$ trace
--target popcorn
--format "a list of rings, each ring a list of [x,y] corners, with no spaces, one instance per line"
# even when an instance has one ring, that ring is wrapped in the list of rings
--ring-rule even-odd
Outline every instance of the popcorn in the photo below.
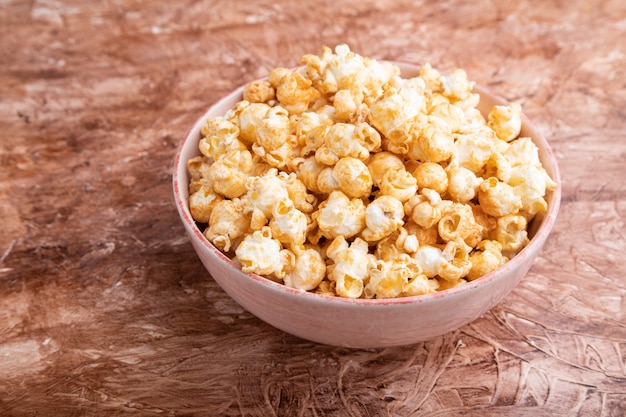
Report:
[[[422,129],[417,143],[423,154],[422,160],[439,163],[447,160],[453,155],[454,149],[454,138],[450,128],[443,119],[431,115],[428,119],[428,125]]]
[[[409,200],[413,196],[415,195],[418,189],[416,178],[403,168],[401,169],[389,170],[384,174],[379,186],[381,196],[382,195],[393,197],[402,202]]]
[[[404,209],[400,200],[390,196],[384,195],[377,198],[368,205],[365,211],[365,218],[366,228],[362,231],[361,235],[367,242],[375,242],[387,236],[395,231],[403,225]]]
[[[447,262],[443,255],[442,250],[437,247],[431,245],[423,244],[413,256],[413,257],[421,268],[424,275],[429,278],[433,278],[437,276],[442,265]]]
[[[366,197],[370,194],[373,181],[370,173],[365,163],[358,159],[351,157],[342,157],[332,169],[332,175],[342,192],[351,198],[362,197]]]
[[[409,134],[410,130],[407,126],[417,115],[425,113],[424,83],[419,79],[413,79],[413,82],[406,82],[398,88],[391,87],[386,90],[384,97],[371,106],[368,118],[370,123],[387,138],[393,144],[398,145],[406,142],[411,139]],[[396,78],[395,82],[400,82]]]
[[[333,172],[333,168],[329,167],[325,167],[318,173],[317,184],[317,188],[319,193],[326,194],[330,194],[331,192],[340,190],[340,186]]]
[[[274,274],[278,278],[283,278],[286,274],[285,269],[291,269],[295,263],[293,256],[290,256],[289,252],[282,250],[280,243],[275,239],[272,238],[272,234],[269,227],[264,227],[260,230],[254,231],[252,234],[245,236],[235,251],[236,259],[240,262],[243,272],[264,275],[270,275]]]
[[[243,92],[243,100],[253,103],[269,103],[275,99],[275,94],[276,92],[269,81],[263,80],[257,80],[259,81],[254,81],[246,85]]]
[[[310,104],[320,97],[320,92],[311,86],[312,82],[303,75],[297,70],[292,71],[282,68],[274,69],[270,74],[269,79],[270,84],[276,89],[276,97],[283,107],[293,113],[301,113],[307,110]]]
[[[235,150],[247,150],[247,146],[238,139],[240,131],[238,126],[230,121],[222,117],[214,117],[206,120],[201,130],[203,137],[199,143],[199,149],[202,154],[207,157],[216,160],[225,153]]]
[[[327,165],[333,165],[337,163],[339,159],[348,156],[359,159],[363,161],[369,157],[370,152],[379,148],[381,141],[379,133],[365,122],[355,125],[344,123],[336,123],[329,128],[325,135],[323,144],[317,149],[315,155],[318,162]]]
[[[495,136],[493,132],[489,130],[481,129],[480,130],[456,135],[456,139],[454,145],[454,160],[456,165],[467,169],[474,173],[479,173],[488,162],[493,154],[500,146],[499,141]]]
[[[457,69],[450,74],[441,77],[441,83],[443,91],[443,95],[447,97],[452,103],[467,99],[473,93],[471,93],[474,83],[469,81],[467,78],[467,73],[461,69]]]
[[[447,281],[457,281],[468,275],[471,269],[472,265],[469,258],[469,253],[471,249],[462,239],[459,238],[448,242],[441,253],[442,257],[445,261],[439,264],[437,275]]]
[[[306,291],[310,291],[316,289],[322,282],[326,275],[326,265],[322,256],[319,251],[313,248],[306,248],[301,254],[296,255],[295,266],[291,271],[287,272],[284,278],[284,284],[289,287]]]
[[[370,266],[368,282],[364,290],[366,298],[395,298],[408,291],[415,295],[425,293],[430,289],[428,285],[423,286],[422,282],[427,280],[421,273],[421,269],[415,260],[406,254],[402,254],[390,261],[385,261],[379,260]]]
[[[471,268],[466,278],[471,281],[481,277],[495,270],[504,264],[505,259],[502,254],[502,246],[498,241],[488,240],[487,239],[481,241],[477,246],[475,251],[470,254],[469,259],[471,264]]]
[[[441,198],[437,193],[432,190],[427,189],[423,189],[421,195],[417,194],[410,199],[404,206],[405,213],[418,225],[425,228],[429,228],[436,225],[440,221],[442,214],[440,207]],[[432,199],[428,198],[429,191],[435,194]]]
[[[215,193],[210,189],[203,187],[189,196],[189,206],[192,216],[197,222],[209,223],[211,213],[216,204],[223,200],[221,196]]]
[[[475,242],[482,232],[482,228],[475,220],[472,209],[469,205],[460,203],[454,203],[443,210],[441,218],[437,224],[438,235],[446,242],[455,241],[459,239],[464,241],[468,244]]]
[[[320,204],[318,210],[313,215],[313,219],[317,224],[323,236],[328,239],[333,239],[339,236],[346,238],[350,238],[359,234],[365,227],[365,205],[362,200],[357,198],[351,199],[340,191],[332,191],[327,199]]]
[[[488,126],[493,129],[498,138],[504,141],[509,142],[517,137],[521,131],[522,119],[522,110],[519,103],[514,102],[507,106],[497,105],[492,108],[488,115]]]
[[[239,139],[247,145],[255,144],[258,128],[265,117],[272,107],[265,103],[251,103],[246,101],[242,101],[233,109],[231,111],[230,117],[231,121],[239,126]]]
[[[262,224],[271,217],[275,204],[289,199],[289,194],[287,189],[285,179],[288,175],[283,172],[279,172],[274,168],[268,171],[262,176],[252,177],[248,177],[246,184],[247,193],[243,199],[247,205],[247,209],[252,212],[253,216],[263,219]]]
[[[535,166],[529,165],[522,165],[511,168],[507,184],[511,186],[514,194],[521,200],[521,209],[531,217],[537,213],[541,213],[547,211],[547,203],[543,197],[546,193],[546,189],[554,184],[550,178],[546,175],[544,170]]]
[[[255,127],[255,143],[251,146],[254,153],[264,158],[270,165],[282,168],[286,162],[286,157],[290,152],[288,140],[290,129],[290,122],[287,110],[279,106],[276,106],[269,109],[261,121],[259,121]]]
[[[439,194],[444,194],[448,189],[448,175],[444,169],[440,164],[432,162],[423,162],[418,165],[412,173],[416,180],[419,188],[426,188],[434,190]]]
[[[329,279],[335,282],[335,290],[338,295],[349,298],[359,298],[362,294],[364,287],[364,282],[369,276],[369,265],[373,261],[372,257],[368,252],[368,246],[366,242],[360,238],[356,238],[352,243],[348,243],[344,237],[340,235],[334,239],[326,251],[328,257],[335,263],[329,268],[330,272]]]
[[[335,109],[335,117],[340,121],[351,123],[362,122],[366,117],[368,110],[367,106],[363,102],[364,97],[363,92],[359,89],[353,88],[351,89],[344,89],[336,92],[333,101],[333,105]]]
[[[416,77],[404,79],[395,65],[358,55],[342,44],[333,50],[324,47],[320,56],[304,55],[301,69],[274,68],[266,80],[253,81],[244,87],[242,99],[222,116],[208,118],[202,127],[197,156],[189,159],[189,210],[196,221],[206,225],[203,236],[238,262],[245,273],[255,273],[299,290],[350,298],[387,298],[415,296],[449,289],[479,278],[501,267],[529,242],[527,226],[536,214],[547,211],[546,194],[557,186],[540,163],[538,148],[529,137],[520,137],[522,115],[519,103],[493,107],[485,118],[476,107],[479,97],[462,69],[444,75],[425,63]]]
[[[302,255],[304,251],[304,247],[308,225],[308,221],[306,215],[295,207],[290,200],[283,200],[276,203],[272,211],[272,218],[269,224],[273,237],[285,245],[288,245],[291,251],[297,255]]]
[[[229,252],[233,246],[236,246],[237,241],[248,231],[250,223],[250,217],[244,209],[240,200],[231,200],[225,199],[216,203],[211,211],[209,219],[209,226],[204,232],[204,236],[210,241],[219,249],[225,252]]]
[[[387,172],[400,170],[405,168],[403,160],[395,154],[385,151],[374,153],[366,162],[366,163],[372,177],[373,183],[376,187],[380,187],[384,176]]]
[[[475,198],[478,188],[482,182],[482,179],[478,178],[473,172],[466,168],[452,165],[448,169],[447,176],[448,174],[448,185],[447,190],[452,200],[464,203],[471,201]]]
[[[212,187],[215,192],[227,198],[234,198],[239,197],[246,192],[246,182],[249,175],[252,170],[252,154],[247,150],[233,150],[222,155],[209,167],[207,175],[212,184]]]
[[[488,214],[495,217],[501,217],[510,214],[515,214],[523,207],[521,198],[517,195],[512,187],[506,183],[499,181],[496,177],[491,177],[481,182],[479,187],[478,198],[479,203],[483,211]]]
[[[525,217],[518,215],[508,215],[498,218],[495,233],[495,240],[500,243],[504,252],[509,253],[515,253],[522,249],[528,242],[528,238],[526,229],[527,223]]]
[[[331,191],[339,188],[339,185],[335,183],[330,187],[324,187],[327,191],[322,192],[318,184],[318,180],[323,170],[327,168],[325,165],[321,164],[313,157],[309,157],[302,162],[298,167],[297,172],[297,176],[307,189],[314,194],[327,194]],[[332,172],[331,168],[329,172],[333,182]]]

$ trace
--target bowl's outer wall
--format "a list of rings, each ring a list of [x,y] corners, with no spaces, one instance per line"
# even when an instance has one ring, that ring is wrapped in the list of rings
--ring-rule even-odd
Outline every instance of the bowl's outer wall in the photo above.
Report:
[[[279,329],[302,338],[321,343],[347,347],[370,348],[404,345],[419,342],[454,330],[472,321],[495,305],[510,292],[531,267],[533,261],[544,244],[555,220],[560,200],[560,178],[554,156],[546,141],[528,119],[524,118],[523,136],[531,136],[540,149],[540,158],[547,171],[557,182],[557,189],[548,195],[549,211],[535,225],[540,223],[531,242],[524,250],[496,272],[460,287],[430,295],[387,300],[352,300],[317,295],[293,289],[252,274],[245,274],[231,261],[205,239],[193,220],[188,208],[188,185],[187,160],[199,154],[197,143],[200,138],[200,130],[206,118],[225,114],[241,97],[241,87],[215,104],[200,118],[189,132],[176,158],[173,185],[178,211],[194,248],[203,264],[214,279],[230,297],[255,316]],[[474,89],[481,94],[481,112],[495,105],[507,102],[478,86]],[[417,75],[420,67],[398,63],[405,78]]]

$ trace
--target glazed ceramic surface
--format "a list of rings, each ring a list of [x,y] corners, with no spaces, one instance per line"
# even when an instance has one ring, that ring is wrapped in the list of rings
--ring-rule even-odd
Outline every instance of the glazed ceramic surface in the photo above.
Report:
[[[201,261],[213,278],[237,303],[262,320],[281,330],[311,341],[344,347],[369,348],[395,346],[416,343],[454,330],[472,321],[490,309],[509,293],[527,272],[544,244],[554,224],[559,209],[561,189],[560,179],[556,160],[546,140],[531,122],[524,115],[521,136],[530,136],[539,149],[539,156],[544,167],[557,184],[557,188],[547,194],[548,212],[536,217],[530,227],[531,241],[518,255],[501,268],[481,278],[458,287],[428,295],[393,299],[348,299],[318,295],[293,289],[256,275],[243,273],[232,261],[207,241],[191,216],[188,206],[188,183],[187,160],[199,154],[200,129],[207,117],[223,115],[243,96],[241,87],[212,106],[194,125],[185,138],[175,159],[173,177],[174,198],[184,226]],[[480,86],[475,86],[474,91],[481,95],[479,108],[485,115],[495,104],[506,104],[505,100],[492,94]],[[405,78],[418,76],[419,66],[397,63]]]

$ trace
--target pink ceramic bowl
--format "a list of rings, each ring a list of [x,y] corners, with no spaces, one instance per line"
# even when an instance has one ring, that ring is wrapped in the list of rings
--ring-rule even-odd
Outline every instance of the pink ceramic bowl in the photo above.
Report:
[[[538,147],[542,164],[557,184],[557,188],[547,195],[548,211],[534,220],[530,228],[531,242],[516,256],[503,267],[481,278],[458,287],[429,295],[392,299],[348,299],[318,295],[293,289],[256,275],[244,273],[227,257],[206,240],[192,218],[188,206],[188,182],[187,161],[197,155],[201,127],[208,116],[222,115],[243,97],[241,87],[215,104],[196,122],[187,135],[175,159],[173,178],[173,190],[178,211],[195,251],[210,274],[226,293],[244,308],[262,320],[279,329],[302,338],[321,343],[345,347],[372,348],[412,344],[450,332],[474,320],[494,306],[509,293],[527,272],[544,244],[555,222],[560,203],[561,187],[556,159],[546,140],[527,117],[523,118],[522,136],[530,136]],[[507,103],[504,99],[495,96],[477,85],[474,90],[481,95],[480,109],[485,115],[493,105]],[[418,76],[419,66],[398,63],[404,78]]]

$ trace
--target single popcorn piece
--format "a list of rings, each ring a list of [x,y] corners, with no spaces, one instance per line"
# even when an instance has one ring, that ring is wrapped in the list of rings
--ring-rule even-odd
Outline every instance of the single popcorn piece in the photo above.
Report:
[[[250,145],[256,142],[259,127],[266,116],[272,107],[265,103],[252,103],[245,101],[241,101],[231,111],[228,116],[231,121],[239,126],[239,139],[247,145]]]
[[[454,152],[454,138],[450,128],[443,119],[431,115],[428,119],[429,123],[423,128],[417,140],[417,145],[421,151],[421,155],[416,155],[419,160],[441,163],[451,158]]]
[[[332,169],[333,176],[341,191],[351,198],[362,197],[366,197],[370,194],[373,181],[370,173],[365,163],[358,159],[350,157],[342,157]]]
[[[383,195],[395,198],[400,201],[403,202],[407,201],[415,195],[418,189],[417,180],[413,175],[404,169],[396,169],[388,170],[384,175],[379,185],[380,195]]]
[[[369,110],[366,105],[363,103],[364,95],[361,89],[355,88],[338,90],[334,95],[333,106],[335,109],[335,116],[338,121],[350,123],[364,122]]]
[[[243,92],[243,100],[253,103],[269,103],[276,98],[276,92],[274,88],[269,81],[265,80],[258,80],[250,83],[245,86]]]
[[[330,127],[333,123],[332,119],[324,113],[319,113],[310,111],[306,111],[298,116],[295,126],[295,134],[299,145],[302,146],[301,156],[307,157],[315,153],[316,149],[322,145],[327,132]]]
[[[340,191],[332,191],[327,199],[320,204],[318,210],[313,214],[313,218],[316,222],[323,236],[330,240],[340,236],[348,238],[358,235],[365,227],[365,205],[362,200],[357,198],[351,199]]]
[[[275,205],[279,202],[289,200],[289,194],[286,185],[287,174],[283,172],[279,172],[277,169],[273,168],[260,177],[249,177],[246,183],[247,194],[242,198],[247,207],[248,211],[252,212],[252,223],[259,226],[252,228],[256,230],[270,219]]]
[[[308,221],[306,215],[301,211],[296,208],[291,200],[283,200],[277,202],[274,206],[272,212],[272,218],[269,224],[273,237],[284,245],[288,246],[291,251],[297,255],[301,255],[304,251],[304,246],[306,239],[306,235],[308,227]]]
[[[475,246],[482,233],[482,228],[475,220],[472,209],[469,205],[460,203],[454,203],[443,210],[442,216],[437,225],[437,229],[440,237],[446,242],[462,240],[471,246]]]
[[[289,197],[297,209],[305,213],[309,213],[313,212],[317,204],[317,199],[315,195],[308,192],[306,185],[301,181],[295,173],[291,173],[281,177],[284,183]]]
[[[452,200],[463,203],[466,203],[474,199],[477,193],[479,187],[483,181],[467,168],[451,165],[448,169],[447,173],[448,177],[448,186],[447,190]]]
[[[324,167],[319,173],[317,179],[316,185],[318,193],[327,194],[340,190],[340,185],[335,177],[333,167]]]
[[[544,213],[547,209],[547,203],[544,197],[548,188],[554,189],[555,184],[547,175],[542,167],[538,167],[530,165],[519,165],[512,168],[509,172],[509,177],[507,184],[512,187],[513,193],[521,200],[521,209],[531,217],[538,213]]]
[[[442,256],[445,261],[439,264],[438,272],[437,275],[447,281],[457,281],[463,279],[470,272],[472,265],[469,255],[471,248],[460,238],[453,241],[448,241],[442,252]]]
[[[281,153],[285,153],[283,149],[289,137],[290,127],[291,123],[289,119],[287,110],[279,106],[275,106],[270,108],[263,118],[256,126],[254,141],[251,149],[258,155],[265,158],[270,165],[279,167],[283,167],[285,163],[284,158],[280,158]]]
[[[412,172],[413,176],[416,178],[417,184],[420,189],[425,188],[431,189],[442,195],[447,191],[449,182],[448,175],[445,170],[440,164],[431,162],[422,162]]]
[[[190,179],[188,190],[190,196],[202,188],[213,191],[213,187],[212,183],[209,179],[210,159],[204,156],[197,156],[189,159],[187,166]]]
[[[441,198],[439,194],[432,190],[426,188],[421,190],[421,194],[417,194],[404,204],[404,210],[407,216],[418,225],[424,228],[429,228],[435,226],[440,220],[442,216],[441,205]]]
[[[362,295],[364,287],[364,282],[369,276],[369,264],[374,261],[368,251],[368,244],[363,240],[357,237],[352,243],[348,243],[344,237],[340,235],[333,240],[326,251],[328,257],[335,263],[329,268],[330,272],[329,278],[336,283],[335,291],[338,295],[349,298],[358,298]]]
[[[215,245],[219,249],[225,252],[229,252],[232,247],[236,246],[240,238],[248,231],[250,223],[250,216],[246,213],[240,200],[231,200],[225,199],[218,202],[211,211],[209,222],[209,226],[204,232],[205,237]]]
[[[508,105],[497,105],[492,108],[488,115],[488,126],[493,129],[493,130],[499,139],[504,141],[509,142],[518,137],[521,131],[522,119],[522,112],[521,105],[518,103],[514,102]]]
[[[466,71],[460,69],[456,69],[451,73],[441,77],[442,92],[452,103],[465,100],[471,96],[474,83],[468,80]]]
[[[428,278],[433,278],[437,276],[442,265],[447,262],[443,255],[442,250],[435,246],[424,244],[416,251],[413,257],[420,267],[424,275]]]
[[[530,137],[521,137],[500,148],[499,151],[507,161],[509,166],[512,167],[520,165],[529,165],[539,167],[541,167],[541,163],[539,159],[539,154],[537,146],[532,141]]]
[[[529,241],[527,233],[527,223],[526,218],[520,215],[506,215],[497,219],[497,225],[495,231],[495,240],[500,243],[504,252],[508,254],[515,254],[521,250]]]
[[[438,70],[433,68],[430,63],[426,63],[420,67],[419,77],[424,81],[427,90],[431,93],[437,93],[441,92],[443,88],[442,77]]]
[[[400,170],[405,168],[403,160],[393,153],[385,151],[374,153],[366,162],[367,166],[371,174],[374,186],[380,187],[384,177],[387,172]]]
[[[324,169],[329,169],[329,172],[332,179],[332,169],[318,162],[314,156],[311,156],[303,161],[298,167],[297,171],[297,175],[299,179],[309,191],[315,194],[326,193],[330,192],[322,191],[318,185],[318,179]],[[335,190],[339,188],[338,183],[335,187],[326,188],[331,190]]]
[[[479,203],[483,211],[488,214],[495,217],[500,217],[509,214],[516,214],[522,207],[522,203],[521,198],[517,195],[512,187],[506,183],[499,181],[496,177],[491,177],[481,182],[479,187],[478,196]]]
[[[375,242],[385,237],[399,229],[404,223],[403,219],[404,215],[404,209],[401,201],[393,197],[384,195],[377,198],[368,205],[365,211],[365,218],[366,228],[362,231],[361,235],[363,239],[369,242]]]
[[[215,193],[210,189],[203,187],[189,196],[189,207],[193,218],[198,222],[209,223],[211,213],[216,204],[223,200],[223,197]]]
[[[234,198],[242,196],[246,191],[246,182],[252,170],[252,154],[247,150],[233,150],[222,155],[209,167],[208,177],[212,183],[213,190],[217,193],[227,198]]]
[[[281,105],[291,113],[301,113],[305,111],[309,108],[310,104],[320,98],[320,92],[313,87],[311,80],[307,79],[299,70],[290,70],[283,68],[277,68],[272,71],[269,76],[269,82],[275,89],[277,98]]]
[[[261,275],[275,275],[279,278],[286,276],[284,271],[286,263],[293,263],[293,259],[288,255],[288,251],[283,250],[279,241],[272,238],[272,234],[269,227],[264,227],[260,230],[258,230],[249,235],[245,236],[235,251],[236,258],[240,263],[242,267],[242,271],[248,273],[253,273]]]
[[[426,103],[424,93],[424,83],[420,78],[416,78],[409,80],[401,80],[396,77],[395,82],[401,84],[396,88],[390,87],[386,90],[383,98],[379,100],[370,107],[369,122],[389,140],[393,144],[397,146],[409,142],[412,138],[408,126],[416,116],[426,113]]]
[[[216,160],[224,154],[230,151],[238,150],[242,151],[247,149],[245,144],[239,140],[239,135],[240,131],[238,126],[223,117],[212,117],[207,119],[202,127],[201,132],[203,136],[199,143],[199,149],[202,154],[207,157]]]
[[[472,253],[470,254],[469,259],[472,266],[466,278],[471,281],[486,275],[497,269],[504,264],[505,260],[502,254],[502,245],[497,241],[489,240],[485,239],[480,242]]]
[[[429,115],[437,117],[439,119],[444,120],[452,133],[457,133],[462,130],[466,123],[465,113],[462,108],[458,107],[447,101],[443,101],[435,104],[430,108],[428,110]]]
[[[295,267],[284,276],[284,284],[289,287],[301,290],[308,291],[316,289],[322,282],[326,275],[326,265],[322,256],[317,249],[308,247],[300,254],[296,256]]]
[[[477,107],[480,98],[464,70],[459,69],[444,75],[427,63],[420,67],[418,76],[403,79],[398,66],[356,54],[346,45],[339,45],[333,50],[323,46],[321,55],[304,55],[299,69],[273,68],[267,79],[248,82],[239,101],[222,116],[208,117],[201,128],[197,155],[187,161],[190,215],[202,226],[207,240],[240,264],[243,272],[258,274],[292,288],[328,296],[381,299],[422,295],[453,288],[491,273],[506,263],[529,243],[528,223],[548,209],[549,193],[558,186],[541,164],[538,146],[528,137],[520,137],[523,116],[519,103],[494,106],[485,117]]]
[[[491,130],[480,129],[480,130],[473,132],[455,135],[454,152],[454,161],[456,165],[467,169],[476,174],[482,170],[495,152],[502,148],[499,141]]]

